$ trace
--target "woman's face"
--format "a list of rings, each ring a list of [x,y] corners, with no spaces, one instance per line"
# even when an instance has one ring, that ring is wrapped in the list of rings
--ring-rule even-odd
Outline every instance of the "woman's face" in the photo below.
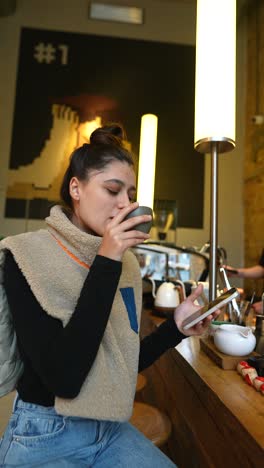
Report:
[[[135,174],[133,168],[125,162],[113,161],[107,165],[103,170],[91,170],[88,181],[80,181],[74,176],[70,182],[70,192],[73,202],[73,215],[72,222],[78,227],[86,232],[100,236],[103,236],[107,223],[118,214],[121,209],[127,206],[134,200],[136,192],[135,183]]]

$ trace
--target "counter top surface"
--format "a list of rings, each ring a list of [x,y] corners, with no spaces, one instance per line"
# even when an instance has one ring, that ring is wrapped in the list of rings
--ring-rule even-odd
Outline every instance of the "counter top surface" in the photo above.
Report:
[[[190,337],[185,339],[175,348],[170,349],[145,371],[148,383],[144,391],[144,395],[150,403],[156,405],[168,414],[172,423],[172,436],[168,442],[169,452],[172,459],[180,468],[222,468],[226,466],[234,468],[259,468],[263,466],[264,452],[264,396],[246,383],[240,374],[235,370],[225,370],[200,347],[200,337]],[[154,315],[151,309],[145,308],[142,317],[142,336],[146,336],[166,319]]]
[[[183,365],[190,365],[194,371],[214,393],[240,422],[248,432],[263,449],[264,447],[264,396],[254,388],[248,385],[236,370],[223,370],[200,349],[200,342],[198,337],[189,337],[182,341],[175,349],[175,359],[181,358]]]

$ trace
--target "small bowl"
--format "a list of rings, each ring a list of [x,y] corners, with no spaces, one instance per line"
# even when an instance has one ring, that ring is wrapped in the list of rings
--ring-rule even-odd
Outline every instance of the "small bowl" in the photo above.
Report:
[[[151,208],[146,206],[140,206],[128,214],[125,218],[125,219],[129,219],[135,217],[135,216],[146,215],[151,215],[153,219],[153,213]],[[151,220],[148,222],[141,223],[139,224],[132,228],[145,233],[149,233],[149,232],[152,226],[152,220]]]

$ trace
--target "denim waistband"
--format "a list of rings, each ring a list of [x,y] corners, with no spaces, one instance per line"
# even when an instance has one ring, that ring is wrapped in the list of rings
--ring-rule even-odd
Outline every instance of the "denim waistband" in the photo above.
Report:
[[[13,405],[13,411],[16,412],[14,411],[18,408],[32,410],[36,410],[39,412],[47,413],[48,412],[50,414],[58,414],[53,406],[51,407],[47,407],[32,403],[23,401],[19,396],[18,394],[17,394],[14,400]]]

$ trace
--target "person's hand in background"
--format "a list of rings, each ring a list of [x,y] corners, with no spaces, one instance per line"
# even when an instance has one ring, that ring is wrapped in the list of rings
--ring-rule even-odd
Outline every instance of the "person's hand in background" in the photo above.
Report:
[[[239,269],[237,269],[231,266],[225,265],[223,265],[223,269],[224,268],[226,272],[228,277],[240,277]]]
[[[255,313],[258,314],[263,314],[263,305],[262,301],[257,301],[259,302],[256,302],[252,304],[252,308],[253,308]]]

